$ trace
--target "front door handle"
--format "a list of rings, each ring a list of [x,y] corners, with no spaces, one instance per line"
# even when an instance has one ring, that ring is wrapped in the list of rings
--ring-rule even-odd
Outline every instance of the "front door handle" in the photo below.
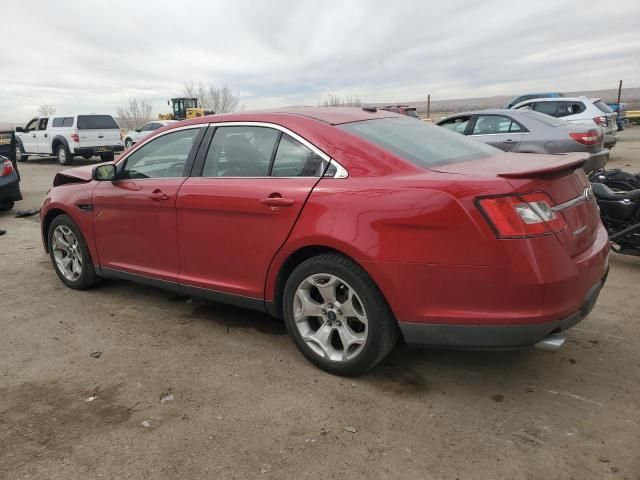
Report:
[[[290,206],[294,205],[295,202],[294,199],[289,198],[285,198],[278,196],[269,196],[271,197],[264,198],[260,200],[261,203],[271,207]]]
[[[159,189],[155,189],[149,197],[152,201],[157,202],[168,200],[170,196],[164,193]]]

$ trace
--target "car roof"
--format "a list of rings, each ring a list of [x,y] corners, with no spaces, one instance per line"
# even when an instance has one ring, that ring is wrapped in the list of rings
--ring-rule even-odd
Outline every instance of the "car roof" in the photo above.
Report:
[[[484,110],[480,110],[460,112],[452,114],[446,117],[447,118],[464,115],[488,115],[492,114],[499,115],[523,115],[526,111],[519,110],[505,109],[486,109]]]
[[[285,108],[249,111],[210,115],[186,121],[190,124],[231,121],[260,121],[267,117],[275,115],[298,116],[309,118],[331,125],[336,125],[373,119],[390,118],[405,118],[402,115],[384,110],[380,110],[370,111],[355,107],[287,107]]]
[[[538,98],[526,100],[520,103],[528,102],[549,101],[586,101],[584,100],[592,101],[596,101],[600,99],[595,99],[589,98],[585,96],[580,96],[578,97],[556,97]]]

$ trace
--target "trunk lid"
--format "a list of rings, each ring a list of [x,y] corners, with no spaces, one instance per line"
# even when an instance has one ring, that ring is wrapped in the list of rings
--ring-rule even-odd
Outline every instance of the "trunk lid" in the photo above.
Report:
[[[505,193],[526,193],[543,192],[551,198],[554,212],[565,219],[566,228],[555,234],[569,255],[573,257],[584,251],[594,242],[600,221],[598,209],[586,175],[580,167],[589,155],[585,153],[577,153],[554,155],[520,154],[509,153],[475,161],[439,166],[432,169],[436,171],[484,177],[500,177],[506,179],[514,191]]]

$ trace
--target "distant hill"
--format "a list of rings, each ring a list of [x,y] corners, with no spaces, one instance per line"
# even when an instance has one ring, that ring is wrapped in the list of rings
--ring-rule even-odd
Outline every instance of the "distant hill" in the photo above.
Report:
[[[17,126],[22,125],[20,124],[8,122],[0,122],[0,131],[12,130],[13,129]]]
[[[517,95],[514,95],[458,99],[453,99],[439,100],[432,97],[431,106],[431,112],[442,113],[452,113],[469,110],[477,110],[493,108],[499,108],[505,105]],[[612,103],[617,101],[617,89],[610,89],[606,90],[583,91],[573,92],[564,92],[566,96],[570,97],[577,96],[584,96],[597,98],[601,98],[606,102]],[[640,87],[633,88],[623,88],[622,97],[622,101],[627,105],[627,109],[632,110],[640,110]],[[372,104],[378,106],[393,104],[405,104],[417,107],[420,113],[425,113],[427,102],[425,101],[376,103]]]

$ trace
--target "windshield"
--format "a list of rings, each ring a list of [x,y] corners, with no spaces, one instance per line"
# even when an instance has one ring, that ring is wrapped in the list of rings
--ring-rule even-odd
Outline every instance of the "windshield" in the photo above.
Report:
[[[338,125],[339,128],[376,145],[417,165],[428,168],[436,165],[460,162],[496,155],[504,152],[493,147],[438,126],[431,125],[414,119],[406,118],[388,118],[362,121]]]
[[[529,110],[521,110],[521,114],[525,115],[542,123],[549,126],[557,127],[562,126],[566,126],[567,122],[543,113],[537,111]]]

